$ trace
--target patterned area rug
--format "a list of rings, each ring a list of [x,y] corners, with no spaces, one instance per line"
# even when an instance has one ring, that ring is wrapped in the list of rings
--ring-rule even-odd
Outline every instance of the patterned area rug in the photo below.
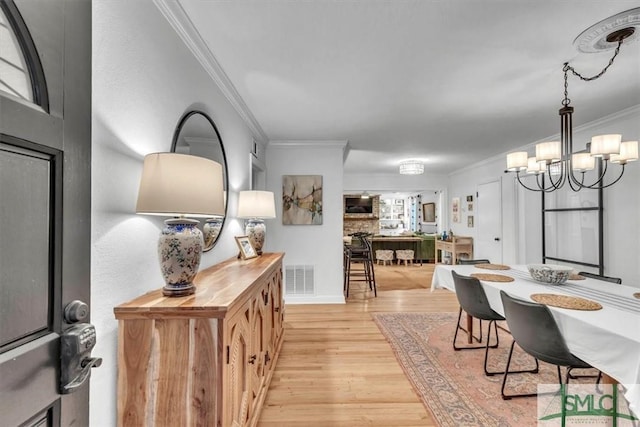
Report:
[[[537,426],[537,401],[536,397],[515,399],[505,401],[499,396],[503,375],[485,376],[483,370],[484,350],[473,350],[453,351],[452,341],[457,313],[385,313],[372,315],[375,322],[392,347],[400,364],[417,393],[440,426],[501,426]],[[540,362],[540,374],[515,374],[508,377],[507,394],[536,392],[537,384],[557,384],[557,372],[555,366]],[[509,334],[499,329],[500,343],[498,349],[489,349],[489,371],[499,371],[504,369],[512,340]],[[530,369],[534,367],[534,360],[516,346],[511,369]],[[465,346],[466,333],[458,333],[458,345]],[[586,383],[595,381],[594,379],[579,380]]]

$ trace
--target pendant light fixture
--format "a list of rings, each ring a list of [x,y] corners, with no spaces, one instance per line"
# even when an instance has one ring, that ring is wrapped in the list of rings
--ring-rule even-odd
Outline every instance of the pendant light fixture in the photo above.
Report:
[[[626,163],[638,160],[638,141],[622,141],[622,135],[618,134],[597,135],[592,138],[585,150],[573,152],[572,115],[574,110],[568,95],[568,74],[570,73],[583,81],[593,81],[603,76],[619,54],[623,42],[637,39],[640,32],[640,8],[636,8],[611,17],[596,24],[583,32],[574,43],[581,52],[596,52],[616,48],[609,62],[598,74],[588,77],[582,75],[566,62],[563,66],[564,78],[564,97],[559,113],[561,120],[560,141],[543,142],[536,145],[535,156],[531,158],[526,151],[508,153],[507,158],[507,171],[516,173],[517,181],[527,190],[543,192],[550,192],[560,189],[566,184],[574,191],[579,191],[584,188],[595,189],[607,188],[618,182],[624,173]],[[596,168],[596,159],[601,165],[596,173],[596,177],[587,182],[586,174]],[[521,174],[533,176],[535,183],[529,186],[523,182]],[[610,167],[612,163],[620,166]]]

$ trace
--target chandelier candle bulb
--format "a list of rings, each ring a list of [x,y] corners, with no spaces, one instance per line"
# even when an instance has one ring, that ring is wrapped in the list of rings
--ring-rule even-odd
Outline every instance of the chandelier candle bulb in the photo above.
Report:
[[[552,141],[550,142],[546,142],[540,143],[536,145],[536,156],[535,156],[538,161],[543,161],[547,164],[561,160],[562,156],[561,149],[561,141]]]
[[[611,163],[625,164],[629,162],[638,160],[638,141],[625,141],[620,144],[620,154],[611,154],[610,159]]]
[[[595,167],[595,158],[590,155],[591,154],[584,152],[586,153],[577,153],[572,155],[572,167],[574,171],[584,172],[589,170],[593,170]]]
[[[523,151],[521,152],[515,152],[507,154],[507,170],[511,171],[515,171],[527,169],[528,165],[528,153]]]
[[[542,172],[543,168],[540,161],[539,163],[535,157],[529,157],[527,163],[526,173],[529,174],[538,174]]]
[[[591,142],[591,156],[598,157],[602,157],[603,159],[608,160],[611,154],[620,154],[620,147],[621,143],[622,135],[618,134],[608,134],[606,135],[599,135],[592,137]]]

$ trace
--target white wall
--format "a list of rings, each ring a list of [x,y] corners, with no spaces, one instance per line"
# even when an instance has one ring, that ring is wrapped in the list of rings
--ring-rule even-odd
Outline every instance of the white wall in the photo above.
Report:
[[[503,263],[525,263],[541,261],[541,237],[540,196],[536,193],[522,190],[514,179],[514,174],[504,174],[506,155],[501,155],[454,173],[450,176],[450,185],[448,189],[448,205],[450,210],[451,198],[460,197],[462,201],[466,195],[475,194],[478,184],[499,180],[502,184],[503,256]],[[604,254],[605,274],[620,277],[626,285],[640,287],[640,173],[640,161],[628,164],[622,180],[613,186],[604,190]],[[609,133],[621,133],[624,140],[640,140],[640,105],[634,107],[574,129],[574,150],[578,149],[581,141],[588,142],[593,135]],[[454,233],[476,237],[477,228],[467,228],[466,221],[450,224]],[[515,145],[513,151],[526,150],[533,154],[534,143],[524,144],[520,148]],[[543,140],[558,140],[560,135],[553,135]],[[612,169],[619,167],[613,164]]]
[[[344,303],[342,270],[343,256],[343,221],[342,208],[343,180],[342,167],[344,144],[302,144],[289,143],[281,144],[270,142],[267,149],[267,190],[275,192],[276,197],[277,219],[266,221],[267,229],[266,250],[285,252],[284,265],[314,265],[315,296],[295,296],[285,295],[286,303]],[[282,175],[323,175],[323,225],[283,225],[281,220],[282,214]]]
[[[450,178],[446,175],[429,174],[415,175],[385,174],[344,174],[344,193],[354,192],[357,193],[363,191],[375,192],[379,191],[384,192],[386,191],[419,192],[426,190],[436,190],[445,189],[448,185]]]
[[[640,287],[640,162],[632,162],[626,166],[624,175],[621,180],[613,186],[604,190],[604,252],[605,274],[622,278],[625,285]],[[574,132],[574,141],[589,141],[592,135],[612,133],[619,133],[623,135],[623,140],[640,140],[640,104],[635,107],[615,115],[597,121]],[[617,169],[618,165],[613,165],[612,169]]]
[[[242,225],[235,219],[237,191],[249,187],[249,155],[253,135],[213,82],[150,0],[132,1],[94,1],[93,6],[93,72],[92,249],[92,320],[98,331],[97,344],[93,354],[104,358],[102,367],[93,371],[91,385],[91,425],[96,427],[116,425],[116,357],[117,323],[112,312],[115,306],[163,285],[156,256],[156,245],[163,219],[134,215],[135,206],[143,156],[151,152],[169,151],[175,126],[185,110],[200,109],[212,117],[220,131],[227,155],[230,182],[229,215],[220,240],[213,250],[204,254],[201,269],[238,254],[233,236],[242,234]]]

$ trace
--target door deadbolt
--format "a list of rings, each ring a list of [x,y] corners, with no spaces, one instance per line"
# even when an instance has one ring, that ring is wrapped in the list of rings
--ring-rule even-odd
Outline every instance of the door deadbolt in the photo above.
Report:
[[[85,319],[86,319],[89,313],[89,309],[87,304],[79,300],[74,300],[67,304],[64,309],[64,318],[65,322],[71,324],[83,321]]]

